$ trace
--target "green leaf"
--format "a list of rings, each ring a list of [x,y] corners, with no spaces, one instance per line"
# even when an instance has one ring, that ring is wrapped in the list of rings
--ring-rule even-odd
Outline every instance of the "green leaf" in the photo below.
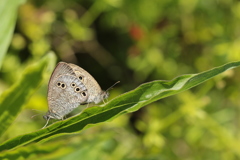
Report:
[[[28,144],[32,142],[38,142],[42,140],[47,140],[55,136],[79,132],[83,129],[87,127],[91,124],[96,124],[102,122],[107,121],[121,114],[133,112],[146,105],[153,102],[165,97],[173,95],[191,88],[202,83],[207,80],[229,69],[240,66],[240,61],[238,62],[234,62],[197,74],[182,75],[176,78],[171,81],[166,81],[160,80],[147,83],[141,85],[135,89],[119,96],[110,101],[106,104],[101,107],[94,107],[88,108],[79,115],[73,117],[66,120],[55,123],[44,129],[39,130],[35,132],[22,135],[18,136],[0,144],[0,151],[12,149],[20,146]]]
[[[53,63],[55,64],[56,60],[56,59],[53,53],[49,53],[40,61],[36,64],[28,67],[29,68],[26,68],[24,73],[20,80],[19,80],[10,88],[1,95],[0,100],[0,131],[0,135],[2,135],[12,123],[15,119],[17,115],[21,110],[23,106],[25,103],[29,98],[36,90],[42,81],[43,80],[43,76],[50,64],[53,68],[52,62]]]
[[[0,68],[1,70],[2,63],[4,56],[5,55],[11,40],[12,36],[16,21],[17,15],[17,9],[19,5],[24,1],[22,0],[4,0],[0,1],[0,20],[1,24],[0,35]]]

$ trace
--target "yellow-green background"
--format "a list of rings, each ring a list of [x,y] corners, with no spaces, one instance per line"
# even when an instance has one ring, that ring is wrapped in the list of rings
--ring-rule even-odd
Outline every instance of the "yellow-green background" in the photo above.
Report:
[[[58,61],[62,61],[74,63],[82,67],[94,76],[104,90],[117,81],[122,81],[110,91],[110,99],[120,94],[130,90],[145,82],[161,79],[168,80],[183,74],[198,73],[229,62],[240,60],[240,0],[212,0],[208,1],[192,0],[76,0],[31,0],[20,6],[17,17],[17,21],[12,40],[0,71],[0,94],[12,85],[21,77],[23,69],[29,64],[39,61],[50,50],[54,51],[58,57]],[[192,89],[171,97],[166,98],[145,107],[134,113],[121,116],[110,122],[106,122],[83,131],[79,134],[58,137],[45,143],[50,146],[45,154],[33,153],[32,157],[37,156],[50,159],[100,159],[109,160],[126,159],[131,160],[135,159],[192,160],[235,160],[240,159],[240,155],[236,153],[234,149],[240,146],[240,129],[240,103],[239,99],[240,69],[233,69]],[[31,116],[40,113],[31,109],[47,112],[47,84],[50,73],[46,73],[46,79],[39,89],[31,98],[2,139],[6,139],[40,129],[45,123],[41,115],[31,118]]]

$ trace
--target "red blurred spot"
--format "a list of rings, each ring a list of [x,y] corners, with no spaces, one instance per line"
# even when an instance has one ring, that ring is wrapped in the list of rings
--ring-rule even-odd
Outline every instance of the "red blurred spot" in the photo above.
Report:
[[[135,40],[139,40],[143,38],[144,37],[144,33],[140,26],[139,26],[135,24],[134,24],[130,27],[130,31],[128,32],[130,32],[130,36]]]

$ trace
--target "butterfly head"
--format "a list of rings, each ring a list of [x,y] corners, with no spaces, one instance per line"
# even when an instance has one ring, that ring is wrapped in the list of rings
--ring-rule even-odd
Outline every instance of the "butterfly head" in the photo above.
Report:
[[[103,100],[108,98],[109,96],[109,92],[107,91],[103,91],[102,94],[102,98]]]
[[[109,96],[109,92],[107,91],[102,91],[101,95],[101,99],[103,102],[105,98],[106,100]]]
[[[107,91],[102,91],[99,95],[95,97],[94,102],[96,104],[100,103],[100,102],[105,100],[103,99],[107,99],[109,96],[109,92]]]
[[[94,101],[95,105],[96,104],[100,102],[105,100],[103,99],[107,99],[109,96],[109,92],[108,91],[114,87],[112,86],[114,86],[119,83],[121,82],[119,81],[117,82],[110,87],[105,91],[102,91],[99,96],[96,97]]]
[[[43,115],[43,118],[46,120],[50,119],[50,116],[46,114],[47,115]]]

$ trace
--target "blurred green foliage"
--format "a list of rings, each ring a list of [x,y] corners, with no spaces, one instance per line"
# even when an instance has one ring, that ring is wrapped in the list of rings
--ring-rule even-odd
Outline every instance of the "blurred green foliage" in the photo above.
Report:
[[[53,50],[57,55],[59,60],[77,64],[91,73],[97,80],[104,90],[120,79],[121,83],[112,90],[110,99],[137,86],[142,83],[158,79],[169,80],[177,76],[184,74],[201,72],[228,62],[240,60],[240,0],[219,0],[211,1],[189,0],[137,0],[133,1],[121,0],[71,0],[67,1],[59,0],[43,1],[29,0],[19,8],[17,23],[11,43],[0,70],[0,94],[11,86],[21,77],[24,68],[34,62],[38,62],[49,50]],[[210,160],[217,159],[236,160],[240,158],[235,149],[240,147],[235,145],[239,140],[240,135],[239,131],[240,125],[239,110],[240,69],[230,70],[199,86],[172,97],[166,98],[151,104],[131,114],[123,115],[112,121],[88,129],[80,134],[69,136],[62,136],[40,144],[33,144],[33,148],[38,148],[38,152],[23,148],[21,153],[28,153],[30,158],[37,155],[43,159],[72,159],[77,156],[83,159],[125,159],[129,160],[136,159],[159,159]],[[39,129],[46,123],[40,117],[29,118],[35,114],[31,109],[47,111],[46,93],[48,80],[46,80],[28,102],[23,110],[2,138],[3,140]],[[5,32],[0,27],[1,33]]]

